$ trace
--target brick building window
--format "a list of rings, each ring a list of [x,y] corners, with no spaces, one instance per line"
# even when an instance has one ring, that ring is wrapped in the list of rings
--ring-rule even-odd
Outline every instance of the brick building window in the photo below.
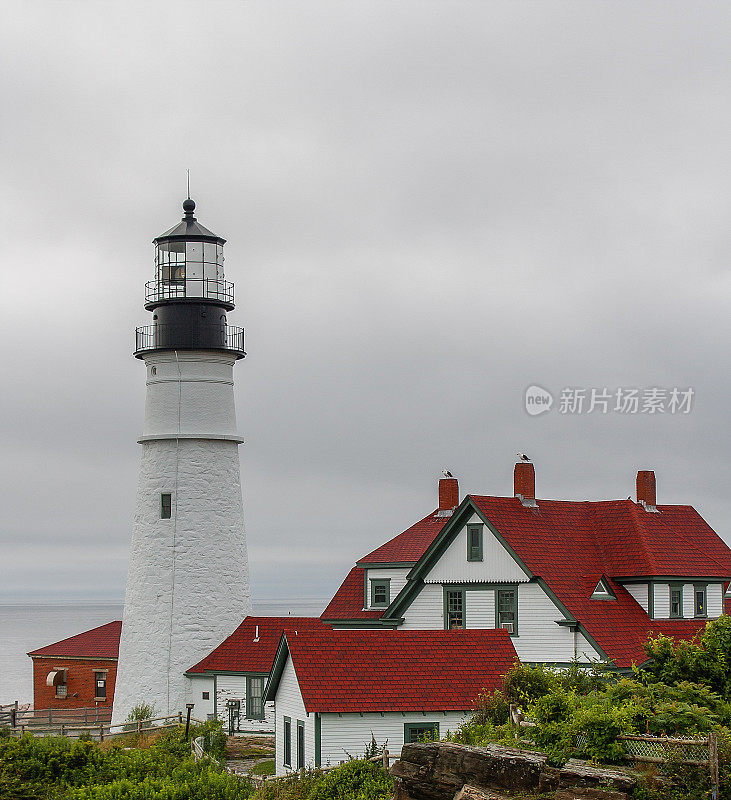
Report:
[[[107,700],[107,672],[94,672],[95,682],[95,700]]]
[[[55,680],[55,698],[67,698],[67,674],[66,670],[60,670]]]

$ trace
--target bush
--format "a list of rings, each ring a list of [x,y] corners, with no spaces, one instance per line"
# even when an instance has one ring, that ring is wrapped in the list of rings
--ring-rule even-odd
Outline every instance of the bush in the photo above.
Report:
[[[335,798],[345,800],[384,800],[393,794],[393,782],[389,774],[383,770],[380,765],[363,760],[353,760],[324,774],[322,778],[312,789],[307,796],[309,800],[334,800]]]
[[[489,723],[493,725],[499,725],[504,724],[508,721],[510,704],[504,692],[496,688],[492,693],[483,690],[473,703],[474,714],[473,719],[475,724],[482,725]]]

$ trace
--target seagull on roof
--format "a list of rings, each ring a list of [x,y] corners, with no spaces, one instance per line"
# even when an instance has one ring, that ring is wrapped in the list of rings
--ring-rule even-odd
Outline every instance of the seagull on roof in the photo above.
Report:
[[[452,478],[454,477],[450,471],[446,469],[443,469],[442,472],[445,478]]]
[[[518,453],[516,454],[519,460],[523,462],[529,462],[532,460],[524,453]]]

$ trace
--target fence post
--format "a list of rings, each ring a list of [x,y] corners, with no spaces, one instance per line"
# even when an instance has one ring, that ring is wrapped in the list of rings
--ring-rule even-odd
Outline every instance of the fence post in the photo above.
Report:
[[[49,715],[48,713],[49,721],[49,726],[52,725],[52,709],[49,708]]]
[[[142,731],[142,722],[144,722],[140,719],[137,723],[137,729],[138,735],[141,735]]]
[[[104,727],[102,723],[99,727],[99,739],[100,743],[104,741]]]
[[[711,785],[711,796],[712,800],[718,800],[719,786],[718,746],[717,732],[711,731],[708,736],[709,756],[709,766]]]
[[[65,725],[63,722],[61,725],[60,735],[63,737],[65,734]]]
[[[88,722],[88,708],[86,707],[84,707],[84,723],[87,724]]]
[[[382,758],[382,765],[384,770],[387,771],[389,770],[389,751],[384,747]]]
[[[178,711],[178,724],[181,725],[182,725],[182,711]]]

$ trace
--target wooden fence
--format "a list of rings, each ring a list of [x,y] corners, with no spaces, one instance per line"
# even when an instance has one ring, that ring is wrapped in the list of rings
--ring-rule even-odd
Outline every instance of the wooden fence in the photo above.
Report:
[[[23,726],[27,728],[34,726],[49,726],[72,725],[108,724],[111,720],[112,711],[110,707],[55,708],[27,710],[20,710],[14,705],[0,708],[0,727],[8,726],[14,728]]]
[[[182,726],[184,722],[182,711],[178,714],[112,725],[104,723],[86,725],[61,722],[50,726],[44,726],[37,724],[15,726],[10,729],[11,735],[20,736],[27,732],[37,736],[65,736],[71,738],[78,738],[83,735],[88,735],[93,739],[101,742],[109,738],[146,733]],[[191,724],[203,724],[202,720],[191,718]]]

